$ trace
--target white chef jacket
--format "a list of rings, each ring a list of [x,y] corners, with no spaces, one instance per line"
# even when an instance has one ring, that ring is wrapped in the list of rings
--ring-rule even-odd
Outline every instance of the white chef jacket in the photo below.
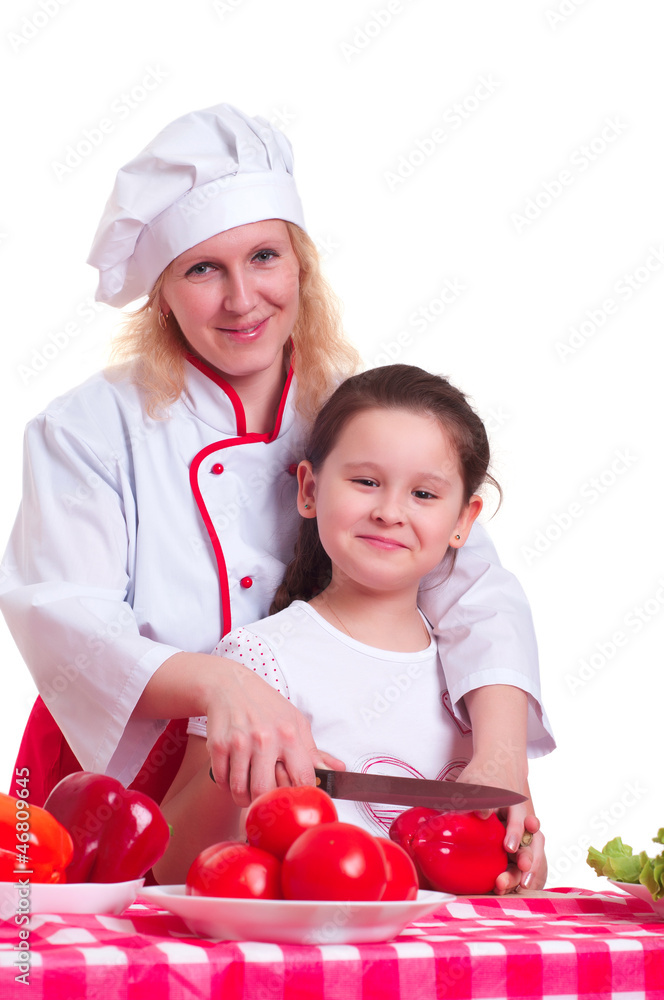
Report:
[[[163,420],[147,416],[129,367],[120,377],[100,373],[53,402],[26,428],[23,499],[0,574],[0,607],[44,700],[84,769],[111,774],[127,785],[133,779],[168,720],[131,719],[131,714],[152,673],[177,651],[209,652],[229,629],[264,617],[292,552],[297,526],[295,473],[306,430],[295,409],[292,376],[287,381],[272,434],[246,434],[243,406],[234,391],[210,368],[192,356],[187,361],[186,390]],[[502,568],[484,530],[476,526],[460,553],[450,582],[424,593],[421,604],[444,645],[450,697],[463,716],[462,695],[475,687],[491,683],[511,683],[529,692],[531,726],[545,753],[554,745],[540,703],[537,654],[529,608],[517,580]]]

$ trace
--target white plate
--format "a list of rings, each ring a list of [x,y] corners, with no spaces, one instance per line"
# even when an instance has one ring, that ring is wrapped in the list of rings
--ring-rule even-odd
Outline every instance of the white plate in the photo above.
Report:
[[[279,900],[262,900],[193,896],[186,895],[184,885],[148,886],[139,892],[139,898],[179,915],[194,935],[225,940],[304,944],[346,944],[388,941],[399,933],[407,924],[432,912],[455,897],[447,894],[430,891],[419,891],[416,901],[358,902]]]
[[[0,920],[12,919],[19,912],[62,914],[120,914],[134,901],[139,890],[144,885],[144,878],[129,881],[113,883],[84,883],[58,884],[30,883],[28,895],[22,895],[16,883],[0,882]]]
[[[647,888],[639,883],[635,884],[621,882],[609,879],[612,884],[618,888],[632,895],[649,904],[652,909],[660,914],[664,914],[664,899],[655,901]]]

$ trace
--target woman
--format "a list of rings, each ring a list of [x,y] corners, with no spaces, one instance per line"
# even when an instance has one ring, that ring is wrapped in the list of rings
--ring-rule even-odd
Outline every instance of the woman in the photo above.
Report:
[[[175,120],[119,174],[89,258],[101,274],[97,299],[121,307],[147,294],[147,302],[130,320],[123,347],[132,359],[122,367],[98,375],[49,406],[26,430],[26,491],[6,557],[1,599],[4,614],[48,708],[37,703],[21,748],[18,764],[31,767],[31,799],[36,805],[63,773],[80,766],[133,782],[160,800],[177,769],[186,739],[183,726],[164,731],[167,720],[206,715],[213,770],[241,805],[260,792],[279,781],[312,782],[314,764],[341,765],[315,748],[309,727],[288,703],[248,670],[208,654],[222,633],[264,615],[290,557],[296,530],[296,469],[307,422],[332,385],[357,362],[355,352],[344,342],[304,222],[293,180],[290,145],[270,124],[222,104]],[[508,685],[528,692],[530,740],[546,750],[553,744],[539,702],[536,651],[527,604],[517,582],[500,567],[487,537],[477,528],[446,586],[426,590],[422,606],[437,627],[444,650],[451,701],[462,716],[464,695],[487,735],[487,758],[499,762],[492,778],[500,784],[500,731],[492,728]]]

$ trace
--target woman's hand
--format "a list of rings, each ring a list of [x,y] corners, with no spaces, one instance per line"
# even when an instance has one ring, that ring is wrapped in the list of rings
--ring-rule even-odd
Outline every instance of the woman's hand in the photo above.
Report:
[[[535,815],[527,782],[521,783],[521,788],[514,788],[516,783],[508,774],[499,782],[493,774],[487,775],[485,768],[473,759],[456,780],[472,784],[481,784],[504,788],[511,787],[528,797],[526,801],[496,812],[506,827],[504,846],[509,856],[508,869],[497,878],[494,891],[498,896],[520,888],[539,889],[544,886],[547,875],[547,863],[544,851],[545,838],[540,829],[540,823]],[[490,810],[476,813],[482,818],[490,816]]]
[[[226,671],[222,697],[212,698],[207,711],[207,746],[216,782],[229,785],[234,802],[241,806],[249,805],[254,798],[278,784],[307,785],[315,784],[314,767],[345,768],[344,763],[316,748],[308,721],[291,703],[254,672],[233,661],[225,660],[230,668]]]
[[[235,804],[245,807],[258,795],[280,784],[315,784],[314,766],[344,769],[344,763],[316,748],[308,721],[291,703],[252,670],[232,660],[214,655],[181,652],[173,655],[160,666],[146,686],[134,712],[137,717],[160,718],[178,718],[207,715],[207,748],[215,778],[219,786],[228,786]]]
[[[495,894],[500,895],[516,890],[520,887],[526,889],[540,889],[544,887],[547,875],[547,863],[544,851],[544,836],[541,832],[539,821],[533,812],[532,801],[528,801],[507,809],[505,847],[510,857],[509,868],[496,879]]]

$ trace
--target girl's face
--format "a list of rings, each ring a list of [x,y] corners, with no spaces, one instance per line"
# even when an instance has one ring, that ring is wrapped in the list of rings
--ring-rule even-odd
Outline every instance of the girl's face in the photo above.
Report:
[[[375,408],[359,413],[348,421],[331,452],[315,474],[309,462],[301,463],[297,474],[300,486],[298,508],[303,517],[317,517],[320,539],[332,562],[335,579],[349,579],[365,589],[380,591],[413,591],[413,597],[421,579],[439,563],[449,546],[461,547],[483,503],[477,495],[464,503],[464,488],[456,452],[438,419],[406,410]]]
[[[297,316],[299,303],[299,264],[292,247],[286,223],[280,220],[268,220],[240,226],[217,235],[184,252],[170,265],[164,277],[160,298],[161,309],[167,315],[172,311],[192,350],[221,373],[237,391],[260,379],[269,382],[283,378],[283,348],[290,336]]]

